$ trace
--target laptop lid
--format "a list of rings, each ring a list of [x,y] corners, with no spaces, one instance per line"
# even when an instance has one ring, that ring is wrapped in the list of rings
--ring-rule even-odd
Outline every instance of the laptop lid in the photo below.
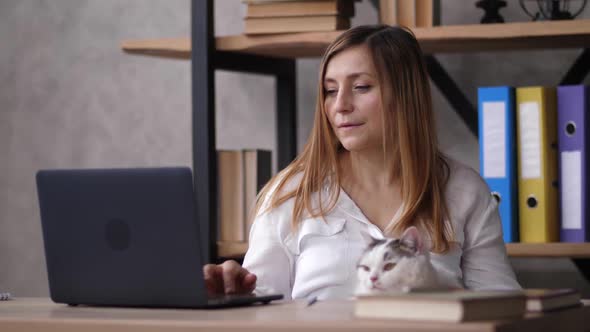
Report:
[[[199,231],[195,216],[194,197],[191,170],[187,168],[144,168],[132,169],[42,170],[36,176],[51,299],[58,303],[120,306],[197,307],[206,305],[206,289],[204,284],[199,244]]]

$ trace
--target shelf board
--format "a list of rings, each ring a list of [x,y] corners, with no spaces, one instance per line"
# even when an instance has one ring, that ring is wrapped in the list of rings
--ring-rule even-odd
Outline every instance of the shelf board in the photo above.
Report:
[[[555,258],[559,257],[564,258],[590,258],[590,243],[510,243],[506,245],[508,254],[511,257],[550,257]]]
[[[239,258],[244,256],[248,248],[248,242],[237,242],[221,241],[217,241],[218,252],[218,256],[226,258]]]
[[[506,245],[509,257],[533,257],[572,258],[590,258],[590,243],[510,243]],[[220,242],[217,243],[219,256],[228,258],[237,257],[241,257],[246,253],[248,246],[248,242]]]
[[[121,43],[121,48],[127,53],[148,55],[168,58],[189,59],[191,50],[191,43],[189,38],[168,38],[166,39],[156,39],[134,40],[126,40]]]
[[[514,23],[463,25],[453,25],[428,28],[414,28],[413,31],[419,41],[424,52],[433,53],[500,51],[536,49],[573,48],[590,48],[590,19],[579,19],[568,21],[524,22]],[[289,58],[310,57],[320,57],[326,48],[342,31],[318,32],[260,35],[244,35],[216,37],[216,50]],[[190,38],[172,38],[170,39],[133,40],[123,41],[121,46],[124,52],[174,58],[189,59],[191,51]]]

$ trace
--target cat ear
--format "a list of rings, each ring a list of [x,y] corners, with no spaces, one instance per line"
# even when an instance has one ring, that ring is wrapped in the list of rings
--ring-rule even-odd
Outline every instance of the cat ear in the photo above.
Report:
[[[421,234],[415,226],[411,226],[405,230],[401,237],[400,236],[400,241],[409,247],[415,249],[415,252],[420,254],[424,252],[425,249],[423,240]]]
[[[371,249],[380,244],[384,243],[386,241],[383,239],[378,239],[371,236],[370,237],[371,242],[369,243],[368,248]]]

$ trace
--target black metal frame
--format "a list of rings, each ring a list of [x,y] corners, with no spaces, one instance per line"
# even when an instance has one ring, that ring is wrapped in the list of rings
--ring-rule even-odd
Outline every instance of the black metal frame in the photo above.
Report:
[[[276,100],[277,120],[276,127],[278,162],[279,169],[288,165],[295,157],[297,152],[296,99],[296,60],[218,51],[215,50],[213,0],[191,0],[191,41],[193,46],[191,55],[192,71],[192,104],[193,162],[194,184],[200,236],[204,262],[215,262],[218,258],[216,241],[217,237],[217,177],[217,160],[215,136],[215,69],[271,75],[276,77]]]
[[[196,213],[199,224],[199,232],[204,262],[212,262],[211,258],[217,256],[216,241],[210,239],[217,239],[217,229],[215,222],[217,218],[217,166],[215,132],[215,91],[213,61],[213,53],[215,49],[213,11],[213,1],[193,0],[191,4],[191,42],[193,46],[191,55],[192,91],[192,121],[193,177],[197,209]]]
[[[458,86],[434,56],[428,54],[425,58],[426,65],[431,79],[454,109],[456,113],[460,116],[474,136],[478,138],[478,114],[477,110],[463,93]]]
[[[477,110],[463,93],[451,77],[433,55],[426,55],[425,60],[431,79],[454,109],[456,113],[460,116],[474,136],[478,138],[478,115]],[[581,84],[585,78],[590,72],[590,49],[586,48],[582,52],[572,65],[558,85],[568,85]]]
[[[259,74],[273,75],[276,79],[276,104],[277,116],[276,120],[277,148],[278,155],[277,160],[279,169],[286,167],[295,157],[297,152],[296,147],[297,142],[296,95],[296,67],[295,60],[257,55],[243,54],[238,54],[229,52],[217,51],[215,57],[215,69],[226,70]]]
[[[586,48],[575,61],[559,84],[562,85],[568,85],[579,84],[583,81],[590,71],[590,49]]]

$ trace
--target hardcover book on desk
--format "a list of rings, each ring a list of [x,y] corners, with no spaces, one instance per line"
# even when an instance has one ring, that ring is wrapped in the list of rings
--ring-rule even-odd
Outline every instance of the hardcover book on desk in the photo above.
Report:
[[[580,305],[581,296],[580,293],[573,289],[527,289],[524,291],[527,298],[527,311],[532,312],[543,312]]]
[[[405,293],[396,294],[363,296],[358,297],[355,304],[355,316],[365,318],[384,318],[389,319],[458,322],[501,319],[508,318],[522,317],[526,310],[526,297],[522,292],[514,291],[474,291],[461,290],[457,291],[445,291]]]

